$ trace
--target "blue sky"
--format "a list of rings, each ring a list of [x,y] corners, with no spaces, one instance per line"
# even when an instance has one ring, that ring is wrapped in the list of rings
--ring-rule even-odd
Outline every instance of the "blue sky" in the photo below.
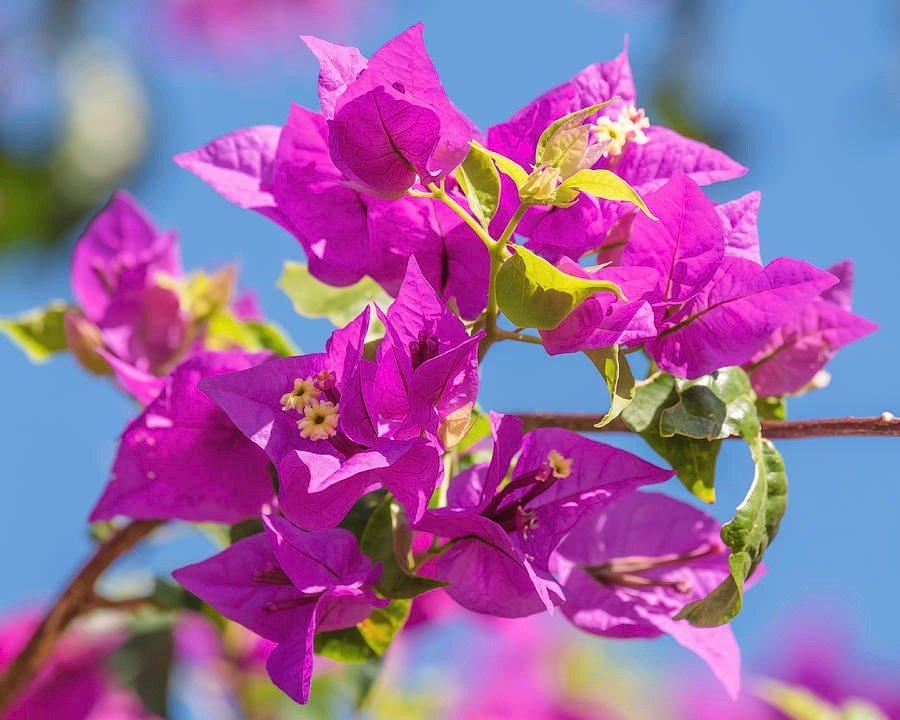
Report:
[[[483,128],[505,119],[526,102],[595,61],[613,58],[627,38],[640,101],[654,120],[651,88],[674,66],[668,58],[676,40],[690,47],[684,92],[691,114],[723,132],[720,148],[751,169],[746,177],[709,189],[714,200],[727,200],[761,189],[760,235],[764,261],[791,255],[824,267],[849,256],[856,264],[855,310],[882,325],[878,333],[841,352],[829,368],[834,378],[828,388],[789,403],[791,419],[900,412],[900,395],[894,367],[900,344],[896,289],[899,256],[895,214],[900,183],[900,21],[888,1],[862,0],[853,7],[831,0],[812,5],[771,1],[697,3],[702,15],[677,26],[671,7],[656,4],[644,12],[614,13],[590,1],[491,3],[462,0],[446,3],[397,1],[360,31],[333,39],[358,44],[366,54],[413,22],[424,21],[427,46],[453,102]],[[154,124],[149,161],[128,187],[162,227],[179,229],[186,268],[239,264],[243,285],[256,289],[268,315],[288,329],[303,349],[316,352],[331,329],[326,324],[298,319],[274,285],[284,259],[301,259],[296,242],[265,219],[232,206],[169,159],[239,126],[283,123],[291,101],[316,108],[314,61],[300,44],[267,65],[227,70],[155,54],[154,43],[122,29],[122,16],[107,12],[97,17],[97,27],[136,48],[137,65],[149,89]],[[831,606],[855,630],[860,646],[884,668],[900,669],[900,626],[890,608],[900,588],[894,544],[900,500],[899,440],[860,438],[781,442],[791,487],[789,511],[767,559],[767,577],[750,592],[735,632],[750,655],[772,642],[772,628],[796,612]],[[136,409],[101,380],[85,377],[67,357],[36,368],[7,342],[0,342],[4,400],[0,413],[5,465],[0,486],[0,540],[4,567],[0,611],[52,595],[90,551],[84,520],[105,482],[118,435]],[[489,358],[483,374],[482,404],[495,410],[596,411],[604,406],[604,388],[587,363],[548,361],[538,348],[500,346]],[[8,316],[57,298],[70,299],[67,259],[23,254],[0,262],[0,315]],[[734,442],[720,458],[718,516],[727,520],[753,475],[745,449]],[[138,559],[166,567],[199,559],[206,549],[197,541],[182,543],[177,550],[143,549]],[[632,437],[603,438],[651,457]],[[522,389],[539,387],[533,398]]]

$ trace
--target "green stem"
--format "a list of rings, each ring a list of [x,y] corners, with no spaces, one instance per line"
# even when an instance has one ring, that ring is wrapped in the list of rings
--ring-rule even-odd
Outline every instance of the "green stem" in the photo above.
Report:
[[[446,205],[465,221],[468,226],[473,230],[489,249],[496,243],[486,231],[471,214],[451,197],[443,188],[432,183],[428,185],[430,193],[422,193],[418,191],[407,190],[407,194],[413,197],[433,198],[442,202]]]
[[[510,332],[496,326],[494,332],[498,341],[503,340],[511,340],[531,344],[542,345],[544,341],[539,337],[527,335],[517,332]]]

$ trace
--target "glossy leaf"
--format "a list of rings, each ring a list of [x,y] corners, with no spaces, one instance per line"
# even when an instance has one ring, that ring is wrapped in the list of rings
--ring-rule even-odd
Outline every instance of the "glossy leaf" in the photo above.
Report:
[[[660,417],[660,432],[663,437],[670,437],[676,434],[699,439],[715,440],[733,436],[751,437],[758,432],[759,424],[755,403],[756,397],[746,373],[738,367],[727,367],[693,380],[676,379],[675,387],[680,399],[676,404],[663,410]]]
[[[43,363],[53,354],[66,349],[63,316],[68,306],[64,302],[56,301],[43,308],[32,310],[12,319],[0,319],[0,328],[14,344],[21,348],[33,363]]]
[[[454,175],[467,199],[469,206],[482,226],[487,228],[498,208],[501,189],[501,183],[498,171],[490,155],[481,146],[473,144],[461,165],[455,170]]]
[[[657,219],[651,212],[637,192],[624,180],[614,173],[608,170],[599,170],[585,169],[576,173],[562,183],[562,188],[569,188],[576,189],[598,198],[631,202],[641,209],[651,219]]]
[[[729,558],[730,575],[704,599],[687,604],[675,618],[686,619],[693,625],[700,627],[712,627],[727,623],[741,611],[744,584],[759,564],[767,548],[777,533],[787,503],[787,484],[783,460],[773,444],[758,434],[749,440],[756,471],[754,479],[746,496],[738,507],[734,518],[723,526],[721,537],[731,551]]]
[[[497,273],[496,282],[497,299],[500,309],[512,323],[520,327],[531,327],[541,329],[550,329],[557,326],[581,302],[599,291],[614,292],[618,297],[623,297],[620,289],[613,282],[576,277],[565,273],[523,247],[516,247],[516,252],[504,262]]]
[[[305,263],[286,262],[281,276],[275,285],[287,294],[297,313],[303,316],[313,318],[327,317],[336,327],[343,327],[356,317],[367,304],[375,301],[386,308],[393,300],[372,278],[366,277],[351,285],[343,287],[335,287],[325,284],[311,275]],[[368,339],[383,336],[383,329],[374,317],[369,332]],[[372,326],[380,328],[377,332]]]
[[[649,445],[671,465],[686,488],[700,499],[710,503],[715,501],[714,483],[716,462],[721,446],[721,440],[700,440],[682,435],[664,437],[660,431],[660,420],[663,412],[680,402],[680,398],[677,392],[675,378],[665,373],[661,373],[650,381],[638,387],[633,401],[622,411],[622,418],[631,429],[640,434]]]
[[[598,370],[606,383],[610,394],[610,409],[604,418],[594,426],[598,428],[603,427],[621,414],[634,398],[635,392],[635,381],[626,358],[620,346],[616,345],[607,348],[583,351]]]

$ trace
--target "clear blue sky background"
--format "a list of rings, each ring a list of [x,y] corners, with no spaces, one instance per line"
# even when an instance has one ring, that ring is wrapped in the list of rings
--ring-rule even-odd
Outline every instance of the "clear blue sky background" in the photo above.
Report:
[[[807,3],[710,1],[701,4],[703,17],[678,29],[667,6],[616,13],[590,2],[394,2],[392,7],[342,39],[368,53],[415,21],[425,21],[426,43],[453,102],[484,128],[503,120],[536,95],[565,80],[591,62],[614,58],[628,34],[639,99],[654,120],[650,90],[671,64],[668,56],[677,40],[691,49],[687,93],[691,114],[725,132],[723,149],[751,169],[747,176],[710,191],[716,201],[734,198],[756,188],[763,192],[760,225],[763,260],[792,255],[825,267],[848,256],[856,262],[855,310],[881,324],[880,332],[845,350],[831,363],[832,385],[789,404],[791,419],[900,412],[896,365],[900,342],[896,289],[899,257],[896,215],[900,185],[900,16],[888,0]],[[734,629],[750,657],[763,652],[775,626],[793,613],[833,606],[854,630],[861,648],[885,670],[900,672],[900,624],[894,609],[900,586],[896,549],[900,492],[900,439],[823,439],[780,443],[790,478],[790,505],[780,536],[768,555],[768,576],[752,590]],[[149,88],[155,131],[146,169],[128,186],[163,228],[179,229],[186,268],[239,263],[243,285],[257,290],[267,314],[288,329],[304,350],[317,351],[331,328],[294,317],[288,302],[273,286],[285,259],[301,259],[297,243],[265,219],[232,206],[169,159],[237,127],[285,121],[290,101],[317,108],[314,63],[300,43],[265,69],[216,72],[210,67],[157,56],[149,39],[123,31],[122,16],[98,12],[97,28],[137,47],[139,68]],[[36,368],[5,340],[0,343],[2,468],[0,486],[0,612],[52,595],[90,550],[84,520],[105,482],[118,435],[135,409],[105,382],[84,376],[67,357]],[[482,405],[499,410],[601,411],[605,403],[602,382],[578,359],[549,363],[538,348],[501,346],[489,358],[483,376]],[[0,315],[10,316],[56,297],[69,299],[68,259],[24,256],[0,262]],[[729,518],[753,474],[745,450],[734,442],[720,458],[718,517]],[[177,551],[141,550],[138,560],[156,561],[160,567],[199,559],[205,549],[190,542]],[[609,441],[650,454],[629,438],[608,435]]]

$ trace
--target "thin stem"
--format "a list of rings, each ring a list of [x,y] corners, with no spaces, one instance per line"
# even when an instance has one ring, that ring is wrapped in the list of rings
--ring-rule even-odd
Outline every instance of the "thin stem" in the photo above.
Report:
[[[851,436],[900,437],[900,419],[889,413],[885,413],[878,417],[860,418],[849,417],[791,421],[762,420],[762,435],[770,439],[802,439],[818,437],[844,437]],[[594,427],[601,417],[596,415],[580,414],[534,413],[517,415],[523,420],[525,430],[543,427],[557,427],[579,432],[634,432],[618,417],[603,428]]]
[[[431,192],[427,194],[416,191],[407,190],[407,194],[413,197],[433,198],[442,202],[446,205],[465,221],[468,226],[473,230],[489,249],[496,243],[486,231],[471,214],[451,197],[442,186],[438,186],[431,182],[428,187]]]
[[[34,676],[47,660],[67,626],[77,617],[91,607],[95,598],[94,587],[100,576],[119,557],[162,524],[160,520],[140,520],[131,522],[98,547],[94,555],[84,566],[58,598],[26,645],[0,678],[0,716],[9,705],[16,695]]]
[[[542,338],[535,336],[527,335],[520,332],[511,332],[498,327],[496,327],[494,331],[497,341],[504,340],[511,340],[519,342],[541,345],[543,344]]]
[[[522,203],[511,218],[498,241],[501,246],[505,246],[510,240],[523,216],[530,206]]]

